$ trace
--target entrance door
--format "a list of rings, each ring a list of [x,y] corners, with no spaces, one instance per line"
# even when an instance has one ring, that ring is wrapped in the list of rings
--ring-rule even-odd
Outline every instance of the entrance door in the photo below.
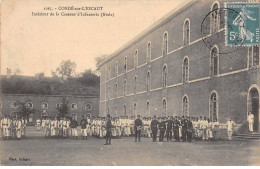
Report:
[[[253,130],[258,132],[259,130],[259,94],[257,89],[256,88],[252,88],[250,91],[250,95],[251,107],[251,111],[254,116],[254,126]],[[250,112],[250,109],[249,110]]]

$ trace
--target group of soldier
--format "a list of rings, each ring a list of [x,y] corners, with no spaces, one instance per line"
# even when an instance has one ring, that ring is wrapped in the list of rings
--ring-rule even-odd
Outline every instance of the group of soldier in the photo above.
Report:
[[[108,137],[115,138],[120,138],[123,136],[129,137],[130,136],[135,136],[135,141],[140,140],[140,136],[147,137],[151,137],[155,142],[159,137],[159,141],[164,141],[165,137],[167,141],[171,141],[174,138],[175,141],[191,141],[192,139],[199,140],[214,140],[218,135],[218,129],[219,123],[208,118],[204,117],[191,117],[185,116],[179,117],[175,116],[163,117],[145,117],[141,118],[138,114],[137,118],[133,117],[128,118],[127,116],[115,117],[99,117],[91,119],[91,118],[83,116],[79,123],[77,122],[76,118],[71,118],[67,117],[61,118],[53,117],[49,118],[45,118],[41,121],[39,118],[37,121],[37,131],[44,127],[45,135],[46,137],[57,138],[66,138],[70,137],[77,140],[80,135],[82,139],[87,139],[89,135],[98,138],[104,138]],[[110,125],[108,127],[108,120]]]
[[[1,125],[0,123],[1,130],[1,134],[0,134],[3,140],[19,140],[24,137],[26,132],[26,128],[27,120],[21,117],[17,117],[5,116],[1,119]]]

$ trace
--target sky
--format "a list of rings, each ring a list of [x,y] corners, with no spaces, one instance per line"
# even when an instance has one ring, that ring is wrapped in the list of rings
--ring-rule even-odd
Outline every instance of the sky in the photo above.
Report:
[[[37,73],[44,72],[45,76],[51,76],[51,70],[55,70],[59,65],[62,60],[70,60],[75,62],[77,66],[76,69],[77,74],[87,69],[96,69],[95,57],[103,55],[110,55],[125,44],[157,21],[162,17],[180,5],[183,0],[2,0],[1,5],[1,74],[6,74],[6,69],[10,68],[13,73],[15,69],[20,69],[24,75],[34,76]],[[70,13],[72,12],[76,13],[80,11],[58,10],[59,8],[64,6],[85,7],[94,7],[98,6],[103,8],[102,12],[109,13],[114,13],[114,17],[64,16],[32,16],[32,12],[36,13],[39,12],[60,12]],[[44,10],[44,7],[52,7],[53,11]],[[85,12],[96,12],[100,13],[102,11],[83,11]]]

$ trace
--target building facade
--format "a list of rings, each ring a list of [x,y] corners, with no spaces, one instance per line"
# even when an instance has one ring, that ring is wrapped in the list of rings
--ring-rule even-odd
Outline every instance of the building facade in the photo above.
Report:
[[[62,103],[63,95],[39,95],[19,94],[2,94],[1,97],[0,108],[0,112],[4,115],[9,115],[14,116],[18,110],[18,102],[25,103],[29,107],[35,110],[35,113],[30,115],[28,122],[34,124],[37,119],[41,119],[44,116],[53,116],[55,117],[58,112],[57,108]],[[65,96],[69,102],[68,103],[69,112],[69,116],[74,117],[79,121],[81,120],[82,116],[99,117],[99,96],[75,96],[69,95]]]
[[[205,116],[221,123],[226,123],[228,118],[232,118],[236,123],[241,124],[246,123],[248,111],[252,111],[255,116],[256,131],[259,130],[259,51],[259,47],[255,46],[251,47],[244,46],[230,47],[225,46],[225,24],[223,15],[219,15],[218,10],[224,7],[224,1],[220,0],[192,0],[179,9],[172,12],[168,15],[114,53],[100,65],[101,74],[100,81],[100,115],[110,114],[113,116],[118,116],[125,115],[130,116],[139,114],[143,116],[177,116],[188,115],[194,117]],[[208,26],[202,28],[202,23]],[[203,21],[204,17],[210,17],[207,19]]]

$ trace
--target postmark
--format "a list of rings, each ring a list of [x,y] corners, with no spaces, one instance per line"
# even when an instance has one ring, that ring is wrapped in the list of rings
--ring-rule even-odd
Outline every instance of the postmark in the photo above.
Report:
[[[232,18],[235,18],[240,15],[238,12],[232,9],[226,8],[216,8],[218,9],[214,9],[207,14],[203,20],[201,24],[201,33],[202,39],[205,45],[210,49],[212,49],[216,44],[225,43],[225,40],[226,34],[220,33],[221,32],[227,27],[233,30],[232,26],[233,27],[232,23],[228,20],[225,19],[228,12],[229,13],[231,17],[232,14]],[[241,41],[237,42],[234,43],[234,47],[229,47],[223,48],[220,52],[219,50],[219,54],[225,54],[232,53],[238,50],[243,45],[244,41],[243,38]]]
[[[239,46],[237,45],[248,46],[259,45],[260,43],[260,36],[259,31],[260,24],[259,20],[260,3],[254,2],[256,3],[242,2],[226,2],[225,4],[225,8],[230,9],[226,11],[225,16],[225,42],[226,46]]]

